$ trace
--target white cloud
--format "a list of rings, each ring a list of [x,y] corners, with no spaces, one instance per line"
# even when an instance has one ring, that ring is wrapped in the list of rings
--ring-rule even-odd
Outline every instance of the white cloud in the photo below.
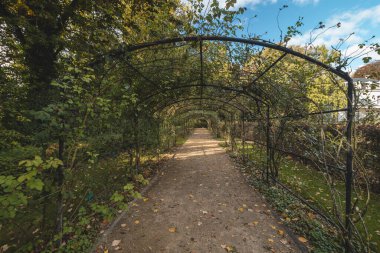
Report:
[[[277,0],[237,0],[235,5],[236,9],[238,7],[242,7],[253,8],[259,5],[275,4],[279,1]],[[320,0],[291,0],[294,4],[299,5],[315,4],[319,3]],[[218,0],[220,6],[223,7],[225,6],[226,0]],[[212,0],[203,0],[206,6],[209,1],[212,2]],[[185,3],[188,1],[186,0],[180,0]]]
[[[314,4],[314,5],[319,3],[319,0],[293,0],[292,2],[296,4],[301,5]]]
[[[312,44],[319,45],[324,44],[329,46],[338,44],[341,39],[346,39],[350,34],[354,32],[347,41],[348,44],[355,44],[363,42],[367,39],[371,37],[373,32],[379,30],[377,26],[380,26],[380,5],[376,6],[368,9],[366,9],[355,11],[351,11],[339,14],[332,17],[328,19],[325,23],[326,27],[330,27],[341,23],[339,28],[336,27],[329,29],[325,32],[319,35],[318,35],[323,30],[312,31],[310,30],[305,32],[302,36],[298,36],[293,39],[291,44],[305,44],[310,42],[310,32],[312,32],[311,37],[316,38]],[[303,0],[297,0],[300,1],[305,1]]]
[[[313,45],[325,45],[329,47],[338,45],[342,39],[347,39],[344,44],[343,48],[341,48],[342,52],[347,56],[352,56],[358,54],[358,44],[362,43],[369,39],[374,35],[380,36],[379,32],[380,20],[380,4],[371,8],[351,11],[338,14],[331,17],[324,22],[326,28],[334,26],[340,23],[340,27],[335,27],[321,33],[323,30],[319,29],[315,31],[310,30],[306,31],[303,35],[294,37],[290,42],[291,45],[306,45],[312,41]],[[371,52],[366,55],[376,60],[380,59],[380,56],[375,52]],[[354,61],[352,66],[355,70],[361,63],[360,60]],[[370,42],[380,42],[379,38],[375,38]]]

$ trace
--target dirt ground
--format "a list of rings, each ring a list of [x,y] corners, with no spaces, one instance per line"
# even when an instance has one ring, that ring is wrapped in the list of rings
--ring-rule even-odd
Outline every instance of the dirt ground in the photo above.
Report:
[[[287,233],[280,221],[274,217],[266,202],[262,199],[261,195],[247,184],[222,147],[218,145],[218,141],[212,139],[208,131],[204,129],[196,129],[194,133],[177,152],[174,158],[167,162],[158,179],[144,195],[145,199],[135,202],[128,213],[116,223],[115,227],[103,238],[109,252],[171,252],[175,253],[186,252],[198,253],[207,252],[237,252],[241,253],[250,252],[300,252],[297,246]]]

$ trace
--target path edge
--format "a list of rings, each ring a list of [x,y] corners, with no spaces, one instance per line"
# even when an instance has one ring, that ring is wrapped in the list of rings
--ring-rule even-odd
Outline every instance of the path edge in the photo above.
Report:
[[[88,252],[95,253],[97,253],[98,247],[99,246],[107,241],[110,234],[115,228],[116,226],[120,221],[122,219],[127,215],[128,211],[123,210],[118,216],[117,216],[102,234],[98,236],[93,245]],[[150,181],[148,185],[146,186],[140,191],[141,195],[143,195],[153,187],[157,182],[160,176],[162,169],[156,173]],[[180,149],[182,149],[183,145],[176,147],[173,149],[172,156],[167,160],[163,163],[166,163],[174,159],[177,153]],[[135,203],[138,199],[135,198],[129,202],[128,201],[128,205]]]

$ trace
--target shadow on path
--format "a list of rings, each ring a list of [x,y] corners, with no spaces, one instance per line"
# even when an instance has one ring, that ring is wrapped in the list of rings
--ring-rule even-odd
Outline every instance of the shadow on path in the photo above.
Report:
[[[167,162],[157,181],[145,195],[146,199],[137,201],[125,217],[121,219],[105,240],[108,246],[109,252],[171,252],[175,253],[186,252],[198,253],[205,252],[237,252],[241,253],[256,252],[300,252],[279,221],[275,219],[261,195],[247,184],[238,170],[230,160],[224,149],[218,145],[219,141],[213,140],[206,129],[196,129],[194,133],[178,151],[174,159]],[[117,247],[111,247],[113,240],[122,240]]]

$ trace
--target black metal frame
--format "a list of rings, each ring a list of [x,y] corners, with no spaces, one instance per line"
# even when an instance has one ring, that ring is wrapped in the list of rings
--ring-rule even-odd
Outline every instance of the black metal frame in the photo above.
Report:
[[[354,88],[353,81],[349,74],[339,69],[325,64],[311,57],[280,45],[256,39],[251,39],[217,36],[189,36],[185,37],[172,38],[133,45],[123,46],[117,50],[110,52],[108,56],[115,57],[123,57],[132,52],[161,45],[172,44],[187,42],[199,42],[201,68],[200,73],[200,83],[196,85],[187,85],[180,87],[174,87],[170,89],[164,89],[147,96],[147,100],[156,95],[161,94],[176,89],[195,87],[200,87],[200,97],[190,97],[171,101],[162,105],[157,104],[158,108],[154,108],[153,112],[163,111],[166,108],[185,101],[200,100],[200,106],[202,106],[204,101],[210,101],[231,107],[245,114],[254,115],[254,112],[242,105],[237,105],[225,100],[208,97],[204,97],[203,91],[204,87],[210,87],[222,89],[237,93],[237,96],[244,94],[248,96],[257,102],[259,101],[266,106],[266,135],[267,157],[271,149],[271,139],[270,132],[271,120],[280,117],[270,118],[270,105],[263,99],[249,93],[245,90],[238,90],[233,88],[220,86],[211,84],[205,84],[204,76],[203,55],[203,41],[233,42],[269,48],[284,53],[271,64],[250,83],[252,87],[255,83],[267,73],[287,55],[292,55],[316,65],[338,76],[347,82],[347,108],[337,110],[311,113],[304,115],[287,115],[282,117],[298,118],[302,118],[309,115],[321,114],[342,111],[346,111],[347,115],[347,123],[345,135],[347,144],[346,163],[346,180],[345,184],[346,188],[345,225],[346,232],[345,239],[345,252],[350,253],[353,249],[350,242],[352,237],[352,226],[351,222],[352,208],[352,185],[353,165],[352,128],[354,116],[353,98]],[[153,85],[155,83],[140,72],[137,73]],[[267,180],[269,181],[270,160],[267,160]],[[126,64],[133,68],[132,64]]]

